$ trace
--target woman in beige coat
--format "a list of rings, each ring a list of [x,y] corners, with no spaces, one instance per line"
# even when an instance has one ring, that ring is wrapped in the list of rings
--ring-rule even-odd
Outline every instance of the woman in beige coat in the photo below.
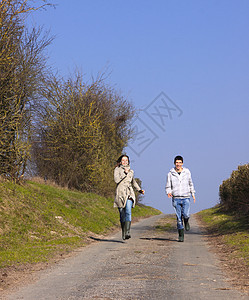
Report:
[[[131,218],[131,210],[135,205],[136,200],[134,191],[133,187],[140,193],[144,194],[144,190],[141,189],[137,183],[134,178],[134,171],[130,169],[130,163],[128,155],[121,155],[117,161],[117,165],[114,171],[114,179],[117,185],[115,199],[114,203],[114,207],[118,207],[120,215],[120,220],[122,231],[122,240],[128,239],[132,236],[130,234]]]

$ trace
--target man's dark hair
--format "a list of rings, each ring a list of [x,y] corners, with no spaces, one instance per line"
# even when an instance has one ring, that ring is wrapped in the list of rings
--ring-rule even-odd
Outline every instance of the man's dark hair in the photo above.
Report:
[[[181,160],[183,164],[183,157],[179,155],[175,157],[174,160],[174,165],[176,162],[176,160]]]

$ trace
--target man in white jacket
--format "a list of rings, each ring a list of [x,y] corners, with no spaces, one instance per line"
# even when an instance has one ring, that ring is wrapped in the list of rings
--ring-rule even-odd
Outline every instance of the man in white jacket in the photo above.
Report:
[[[184,227],[185,225],[185,230],[188,231],[190,230],[189,220],[190,202],[190,195],[192,195],[195,204],[195,192],[194,187],[189,169],[183,167],[183,156],[176,156],[174,160],[175,168],[172,168],[168,174],[167,178],[166,189],[166,193],[170,199],[172,197],[172,204],[175,210],[177,218],[177,227],[179,235],[179,242],[184,242]],[[184,225],[183,227],[183,221]]]

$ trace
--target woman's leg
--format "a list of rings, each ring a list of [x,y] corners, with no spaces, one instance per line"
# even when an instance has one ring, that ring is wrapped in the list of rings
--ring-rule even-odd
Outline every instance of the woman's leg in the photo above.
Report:
[[[125,217],[126,215],[125,208],[118,208],[120,216],[120,223],[125,222]]]
[[[133,202],[131,199],[128,199],[126,204],[125,211],[125,221],[130,221],[131,223],[131,213]]]
[[[125,208],[117,208],[119,209],[120,217],[120,221],[122,232],[122,239],[125,240],[125,234],[126,236],[125,227]]]
[[[132,236],[130,234],[131,218],[131,213],[133,202],[131,199],[128,199],[126,204],[125,213],[125,229],[126,233],[125,235],[126,239],[128,239]]]

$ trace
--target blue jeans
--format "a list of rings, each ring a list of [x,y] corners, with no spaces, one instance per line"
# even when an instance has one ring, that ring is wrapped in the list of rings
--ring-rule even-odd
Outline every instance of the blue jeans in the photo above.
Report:
[[[133,203],[133,201],[129,199],[128,199],[126,203],[126,204],[125,208],[117,208],[119,209],[120,217],[120,222],[122,223],[127,221],[131,221],[131,211]]]
[[[183,219],[187,219],[189,218],[190,206],[190,198],[186,198],[182,199],[178,198],[173,198],[172,200],[172,204],[175,210],[175,211],[177,218],[177,229],[184,229],[183,223]]]

